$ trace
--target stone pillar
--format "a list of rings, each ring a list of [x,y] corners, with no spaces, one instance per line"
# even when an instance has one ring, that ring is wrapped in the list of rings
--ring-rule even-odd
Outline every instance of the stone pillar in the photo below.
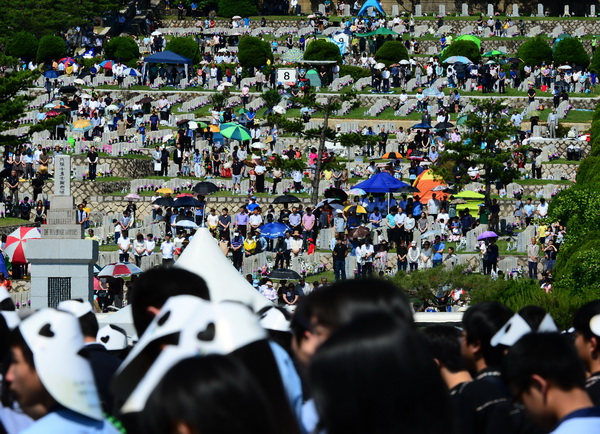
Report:
[[[570,16],[570,6],[568,5],[564,5],[564,9],[563,16]]]
[[[417,17],[421,17],[422,15],[422,5],[420,4],[416,4],[415,7],[415,12],[414,16]]]
[[[592,4],[591,6],[590,4],[590,12],[589,16],[591,17],[595,17],[596,15],[596,5]]]
[[[494,8],[493,4],[488,4],[487,7],[487,15],[491,17],[495,16],[494,15]]]
[[[49,196],[51,207],[47,212],[47,224],[41,227],[41,239],[28,241],[27,252],[28,260],[31,264],[31,309],[37,309],[48,307],[56,307],[60,301],[76,298],[93,301],[93,264],[98,260],[98,242],[83,239],[83,226],[76,223],[76,213],[70,184],[71,156],[58,154],[55,158],[55,174],[54,195]]]
[[[545,16],[544,12],[544,8],[542,3],[538,3],[537,6],[537,16],[539,17],[543,17]]]
[[[446,5],[442,3],[438,5],[438,14],[443,17],[446,15]]]
[[[469,15],[468,8],[468,4],[464,3],[462,3],[461,8],[461,16],[467,16]]]
[[[517,4],[513,4],[512,7],[512,16],[515,17],[519,17],[519,5]]]

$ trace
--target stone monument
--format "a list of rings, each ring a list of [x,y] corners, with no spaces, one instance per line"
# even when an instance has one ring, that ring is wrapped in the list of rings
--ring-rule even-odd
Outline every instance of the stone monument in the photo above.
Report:
[[[512,7],[512,16],[515,17],[519,17],[519,5],[517,4],[513,4]]]
[[[438,15],[442,16],[443,18],[446,14],[446,5],[442,3],[438,5]]]
[[[537,17],[544,17],[545,15],[544,11],[544,7],[542,3],[538,3],[537,6]]]
[[[596,15],[596,5],[592,4],[591,6],[590,4],[590,15],[588,16],[592,17],[595,17]]]
[[[464,3],[462,3],[461,6],[461,16],[469,16],[468,8],[468,4]]]
[[[422,5],[420,3],[415,5],[415,11],[414,16],[417,17],[421,17],[422,15]]]
[[[71,157],[67,155],[55,155],[54,194],[50,196],[50,208],[47,212],[47,224],[41,227],[41,239],[28,241],[27,258],[31,265],[31,309],[38,309],[48,307],[56,307],[60,301],[77,298],[93,302],[93,264],[98,260],[98,241],[83,239],[83,225],[77,224],[74,199],[71,193]]]
[[[492,4],[488,4],[487,7],[487,14],[489,17],[493,17],[494,15],[494,5]]]

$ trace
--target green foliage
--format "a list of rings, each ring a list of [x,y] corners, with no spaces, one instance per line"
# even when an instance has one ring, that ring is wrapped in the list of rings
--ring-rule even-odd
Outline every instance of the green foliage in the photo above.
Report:
[[[279,169],[285,171],[292,171],[296,170],[303,171],[306,167],[305,162],[301,159],[289,159],[282,156],[278,154],[275,154],[270,162],[271,167]]]
[[[132,38],[128,37],[113,37],[106,45],[105,49],[106,57],[115,61],[119,61],[125,63],[139,58],[139,50],[138,46]]]
[[[576,179],[578,185],[593,185],[600,186],[600,155],[596,155],[590,156],[584,159],[579,166]]]
[[[262,99],[265,101],[265,104],[268,109],[272,108],[278,104],[281,100],[281,96],[278,90],[276,89],[269,89],[261,94]]]
[[[198,63],[200,60],[200,52],[199,47],[195,40],[191,38],[183,37],[175,37],[169,41],[166,46],[166,50],[168,50],[192,60],[194,64]]]
[[[481,58],[481,54],[477,45],[475,42],[468,40],[456,40],[448,47],[443,51],[441,58],[442,61],[452,56],[462,56],[466,57],[474,63],[478,63]]]
[[[340,78],[346,75],[350,75],[354,81],[356,81],[361,78],[366,77],[370,77],[371,75],[370,70],[362,67],[347,65],[340,65]]]
[[[218,93],[214,93],[211,97],[211,101],[216,111],[217,110],[222,110],[226,101],[228,97],[227,95],[221,92],[216,92]]]
[[[35,60],[38,48],[38,42],[36,37],[31,33],[22,31],[14,34],[10,39],[6,47],[6,51],[7,55],[16,57],[28,61]]]
[[[0,75],[0,133],[12,128],[16,125],[13,123],[25,113],[27,103],[33,99],[30,93],[26,92],[33,84],[33,80],[40,74],[36,72],[26,71],[16,71]],[[22,143],[25,139],[10,135],[0,134],[0,145],[4,150],[8,146]]]
[[[304,60],[326,60],[340,62],[341,60],[341,54],[339,49],[337,45],[324,39],[317,39],[310,42],[305,51],[304,56]]]
[[[559,41],[554,48],[554,61],[558,64],[571,64],[585,68],[590,64],[590,59],[581,42],[576,38],[566,38]]]
[[[239,15],[243,17],[248,16],[254,16],[258,15],[258,10],[256,5],[253,0],[218,0],[218,15],[221,17],[230,18],[236,15]]]
[[[596,73],[596,74],[600,73],[600,50],[597,49],[594,53],[592,57],[590,67],[590,71]]]
[[[528,66],[540,65],[544,62],[549,63],[552,61],[553,57],[551,48],[548,44],[542,37],[539,36],[528,40],[519,47],[517,56],[523,60],[523,65],[530,65]]]
[[[268,62],[273,63],[273,54],[269,43],[260,39],[261,38],[250,36],[241,38],[238,47],[238,58],[241,65],[245,67],[261,67],[267,64]]]
[[[385,64],[388,66],[391,64],[399,62],[401,60],[408,60],[409,58],[408,52],[403,42],[399,41],[386,41],[377,51],[375,54],[375,58],[376,60]]]
[[[37,52],[36,59],[37,63],[49,63],[54,60],[58,61],[58,60],[66,55],[66,46],[65,42],[61,37],[49,35],[46,35],[40,39]]]

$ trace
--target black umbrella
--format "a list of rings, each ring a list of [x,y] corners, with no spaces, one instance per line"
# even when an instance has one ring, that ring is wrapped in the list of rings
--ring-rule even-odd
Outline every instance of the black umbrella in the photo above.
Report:
[[[269,274],[269,278],[275,279],[286,280],[297,280],[301,278],[301,275],[295,271],[290,269],[273,269]]]
[[[336,198],[345,201],[349,198],[348,197],[347,193],[343,191],[344,190],[338,188],[332,187],[327,190],[324,194],[326,198]]]
[[[511,57],[507,59],[507,62],[517,64],[523,62],[523,60],[519,58]]]
[[[201,202],[196,199],[197,198],[186,196],[178,198],[176,200],[172,202],[172,206],[175,207],[198,207],[202,206]]]
[[[418,193],[421,191],[417,188],[412,186],[405,186],[407,187],[403,187],[398,190],[397,193],[403,194],[404,193]]]
[[[131,113],[134,115],[143,114],[143,110],[139,109],[136,110]]]
[[[145,97],[138,101],[138,103],[143,104],[151,103],[153,100],[153,99],[149,97]]]
[[[213,183],[211,182],[199,182],[194,186],[193,191],[204,196],[218,191],[219,190],[217,186]]]
[[[273,204],[300,203],[301,201],[300,199],[293,195],[288,194],[284,194],[275,198],[273,201]]]
[[[177,126],[181,126],[186,124],[191,120],[187,119],[182,119],[184,120],[180,120],[177,122]]]
[[[444,129],[453,128],[454,126],[455,125],[450,122],[442,122],[435,125],[435,129]]]
[[[329,199],[325,199],[322,201],[316,204],[315,207],[316,208],[322,207],[322,206],[334,204],[343,205],[343,203],[340,199],[330,198]]]
[[[361,239],[370,236],[370,230],[364,226],[360,226],[352,230],[350,230],[348,234],[350,239]]]
[[[174,200],[172,197],[168,196],[166,197],[160,197],[155,200],[155,201],[151,203],[153,204],[165,206],[173,206]]]
[[[9,176],[10,176],[12,169],[8,168],[9,169],[3,169],[0,173],[0,179],[7,178]]]
[[[63,86],[59,88],[59,92],[62,93],[74,93],[78,91],[78,88],[72,85],[66,85],[68,86]]]

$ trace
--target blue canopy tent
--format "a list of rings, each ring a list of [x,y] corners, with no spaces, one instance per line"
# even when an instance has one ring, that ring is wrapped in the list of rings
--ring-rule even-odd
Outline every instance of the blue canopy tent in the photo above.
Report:
[[[408,184],[395,178],[387,172],[381,172],[374,175],[370,178],[354,186],[353,188],[358,188],[370,193],[392,193],[404,187],[408,187]]]
[[[174,64],[185,65],[185,69],[186,81],[188,78],[188,65],[192,65],[193,61],[186,57],[177,54],[171,51],[167,50],[162,52],[151,55],[144,58],[144,63],[143,76],[146,76],[146,63],[169,64]]]
[[[359,11],[357,15],[359,16],[368,14],[367,13],[367,9],[370,8],[374,8],[379,11],[382,15],[386,15],[379,1],[377,0],[367,0],[363,5]]]

